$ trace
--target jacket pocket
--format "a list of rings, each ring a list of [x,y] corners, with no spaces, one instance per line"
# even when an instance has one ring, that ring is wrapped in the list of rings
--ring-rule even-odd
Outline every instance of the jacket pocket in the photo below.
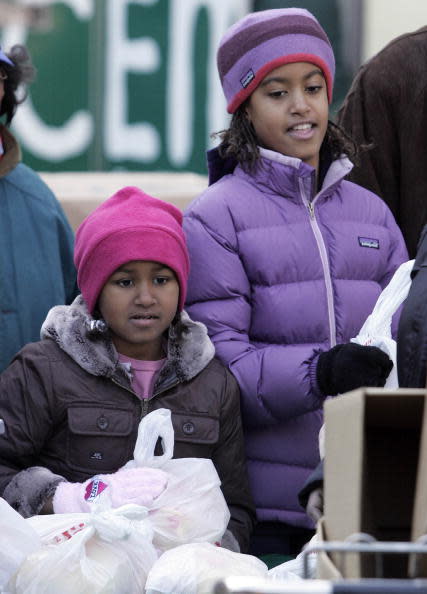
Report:
[[[131,435],[134,428],[134,421],[132,411],[111,406],[92,406],[77,405],[68,407],[68,428],[67,461],[70,468],[88,473],[92,475],[101,472],[115,472],[130,459],[133,457],[133,450],[135,443],[135,439],[131,439]]]
[[[207,415],[206,413],[190,412],[192,413],[176,412],[172,410],[172,422],[174,430],[175,442],[186,442],[203,445],[213,445],[217,443],[219,439],[219,418]]]

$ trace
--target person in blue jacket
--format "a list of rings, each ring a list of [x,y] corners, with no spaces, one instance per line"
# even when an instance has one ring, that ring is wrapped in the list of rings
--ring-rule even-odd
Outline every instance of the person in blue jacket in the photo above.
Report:
[[[26,97],[18,99],[17,90],[28,85],[35,73],[25,46],[15,45],[7,54],[0,50],[0,116],[1,120],[0,127],[0,372],[5,369],[12,358],[26,343],[39,340],[41,324],[52,306],[70,303],[77,293],[75,268],[73,262],[73,232],[57,199],[37,174],[21,162],[21,151],[18,143],[8,128],[18,105]]]

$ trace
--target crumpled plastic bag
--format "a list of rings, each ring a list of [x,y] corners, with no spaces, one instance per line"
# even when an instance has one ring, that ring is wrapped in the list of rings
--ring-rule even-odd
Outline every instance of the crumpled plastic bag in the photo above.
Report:
[[[303,552],[301,551],[295,558],[281,564],[269,570],[267,578],[273,581],[299,581],[307,578],[310,579],[315,579],[317,570],[317,553],[308,553],[308,564],[307,566],[308,572],[306,576],[304,575]],[[318,542],[318,537],[316,533],[310,541],[306,544],[304,548],[310,547]]]
[[[146,584],[146,594],[211,594],[214,582],[231,576],[267,577],[268,571],[266,564],[256,557],[233,552],[209,543],[194,543],[177,547],[164,553],[154,565],[149,573]]]
[[[114,509],[107,509],[107,505],[97,504],[89,514],[62,514],[35,516],[25,521],[40,535],[43,546],[28,556],[11,582],[9,591],[18,594],[143,594],[148,572],[156,561],[158,556],[152,544],[153,531],[151,525],[147,520],[147,509],[141,506],[127,505]]]
[[[133,459],[126,464],[125,468],[140,466],[160,468],[168,474],[168,484],[162,494],[148,507],[128,505],[112,509],[107,490],[101,494],[97,503],[92,503],[91,513],[56,514],[35,516],[26,520],[18,518],[41,539],[41,547],[32,551],[9,582],[10,592],[18,594],[136,594],[144,592],[146,577],[161,552],[185,543],[220,541],[228,525],[230,514],[220,487],[220,480],[211,459],[193,458],[173,459],[174,435],[170,410],[160,409],[146,416],[140,423]],[[154,450],[159,437],[162,441],[164,452],[162,456],[154,456]]]
[[[136,444],[134,450],[134,459],[126,464],[125,468],[142,466],[147,467],[160,468],[168,474],[168,486],[149,507],[149,517],[154,531],[153,544],[161,552],[180,545],[196,542],[220,542],[229,522],[230,513],[220,487],[221,483],[213,462],[209,459],[199,458],[189,458],[173,459],[174,435],[170,409],[159,409],[150,413],[140,422]],[[161,456],[154,455],[155,446],[160,437],[164,451]]]
[[[391,334],[391,328],[392,318],[407,296],[411,285],[411,273],[414,263],[414,259],[404,263],[397,269],[389,283],[380,294],[371,314],[368,317],[360,330],[358,335],[350,341],[365,346],[376,346],[385,352],[393,362],[393,367],[386,381],[385,388],[393,389],[398,388],[398,381],[396,359],[396,343]]]
[[[38,534],[19,513],[14,510],[2,497],[0,499],[0,592],[3,592],[6,585],[22,564],[27,556],[40,548],[42,543]]]

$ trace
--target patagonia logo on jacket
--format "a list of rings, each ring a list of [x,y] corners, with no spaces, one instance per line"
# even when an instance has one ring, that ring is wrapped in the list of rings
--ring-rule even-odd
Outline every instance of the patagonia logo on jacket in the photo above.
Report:
[[[359,245],[362,247],[370,248],[379,249],[379,241],[378,239],[363,237],[358,237]]]

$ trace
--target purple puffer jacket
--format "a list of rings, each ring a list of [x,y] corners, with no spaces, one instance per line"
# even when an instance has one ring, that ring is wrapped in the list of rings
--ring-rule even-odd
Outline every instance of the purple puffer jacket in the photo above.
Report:
[[[298,503],[297,493],[319,459],[317,439],[322,420],[323,399],[315,379],[318,353],[355,336],[372,309],[379,294],[399,265],[408,259],[402,235],[385,203],[371,192],[343,179],[353,165],[345,158],[333,162],[326,175],[321,191],[315,196],[313,168],[299,160],[261,149],[262,165],[253,176],[238,168],[220,178],[217,172],[209,172],[218,179],[186,211],[184,224],[191,260],[191,272],[188,290],[188,310],[193,318],[205,323],[214,342],[218,356],[228,366],[240,384],[249,473],[259,521],[283,521],[292,525],[311,527],[311,523]]]

